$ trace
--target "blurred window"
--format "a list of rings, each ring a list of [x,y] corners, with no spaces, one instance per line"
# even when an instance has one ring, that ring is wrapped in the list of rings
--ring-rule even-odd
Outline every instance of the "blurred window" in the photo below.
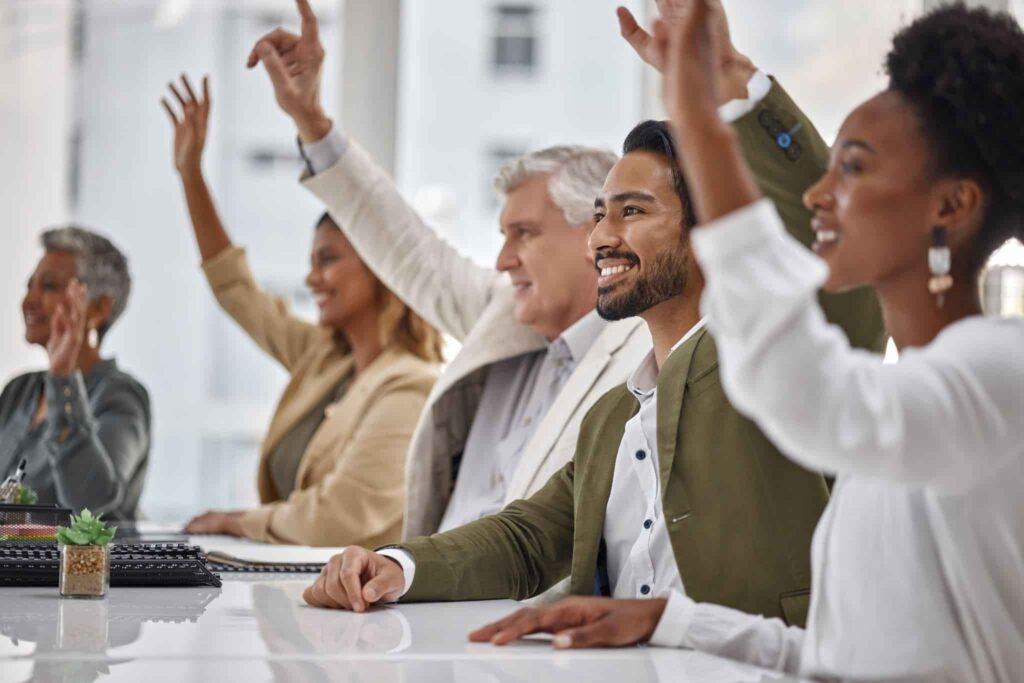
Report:
[[[528,75],[534,72],[537,60],[536,8],[528,4],[504,4],[494,7],[494,39],[493,64],[496,74],[501,75],[511,73],[521,75]]]

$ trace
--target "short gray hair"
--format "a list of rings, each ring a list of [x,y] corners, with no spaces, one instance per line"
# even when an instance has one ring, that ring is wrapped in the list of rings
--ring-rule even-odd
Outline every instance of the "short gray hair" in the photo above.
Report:
[[[47,252],[61,252],[73,254],[76,259],[77,277],[86,287],[91,302],[105,295],[110,297],[112,303],[110,314],[106,322],[98,332],[101,338],[125,310],[131,288],[131,279],[126,258],[122,252],[103,236],[77,226],[68,226],[46,230],[42,234],[40,240]]]
[[[593,216],[595,199],[599,196],[605,180],[612,167],[618,160],[618,156],[610,150],[575,145],[571,146],[555,146],[533,152],[507,162],[500,167],[494,180],[494,188],[503,198],[532,176],[550,174],[548,190],[553,201],[563,212],[569,224],[575,226],[588,222]]]

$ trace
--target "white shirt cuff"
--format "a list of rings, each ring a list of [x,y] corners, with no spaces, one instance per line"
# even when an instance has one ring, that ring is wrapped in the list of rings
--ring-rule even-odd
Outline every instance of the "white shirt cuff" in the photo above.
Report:
[[[300,151],[311,174],[316,175],[334,166],[344,155],[348,147],[349,140],[339,129],[337,125],[332,125],[330,131],[320,140],[307,144],[299,141]]]
[[[673,590],[669,592],[668,601],[656,628],[648,643],[655,646],[680,648],[688,646],[687,632],[693,619],[696,603],[681,593]]]
[[[376,551],[381,555],[397,562],[401,567],[403,572],[405,583],[404,588],[398,598],[403,597],[411,587],[415,574],[415,562],[410,554],[403,550],[395,548],[386,548]]]
[[[748,96],[744,99],[737,99],[727,102],[719,107],[719,114],[722,120],[728,123],[732,123],[753,110],[756,105],[767,96],[771,88],[771,81],[764,72],[757,70],[747,83]]]

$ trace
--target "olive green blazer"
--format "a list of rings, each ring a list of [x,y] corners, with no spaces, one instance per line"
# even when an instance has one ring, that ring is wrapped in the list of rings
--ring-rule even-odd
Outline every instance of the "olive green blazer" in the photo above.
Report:
[[[660,372],[658,386],[658,451],[664,515],[684,586],[690,597],[803,625],[809,601],[810,578],[809,551],[813,531],[829,497],[825,479],[788,461],[752,422],[734,410],[722,389],[714,340],[702,329],[670,355]],[[403,601],[527,598],[539,594],[569,574],[572,594],[592,594],[614,466],[626,422],[639,411],[638,402],[623,386],[603,395],[583,421],[574,458],[531,498],[514,502],[500,512],[450,532],[411,540],[402,546],[416,560],[415,578]],[[802,192],[823,173],[829,152],[813,127],[776,83],[766,98],[734,125],[764,193],[774,199],[789,230],[808,245],[812,238],[808,214],[801,201]],[[854,345],[877,349],[883,333],[876,298],[867,290],[822,298],[827,317],[844,328]]]

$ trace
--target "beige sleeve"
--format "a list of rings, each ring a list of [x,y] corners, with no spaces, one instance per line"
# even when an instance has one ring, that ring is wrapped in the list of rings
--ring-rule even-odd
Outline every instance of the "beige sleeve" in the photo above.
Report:
[[[251,272],[244,249],[232,246],[202,264],[203,271],[218,303],[263,350],[281,363],[290,372],[298,360],[310,346],[322,338],[324,331],[319,327],[292,314],[284,300],[270,295],[259,286]]]
[[[245,536],[259,541],[319,546],[342,546],[353,544],[370,547],[399,541],[405,498],[404,472],[408,445],[433,382],[433,377],[404,377],[384,386],[347,442],[338,444],[333,469],[315,485],[293,492],[286,500],[268,504],[247,513],[242,517],[241,524]]]

